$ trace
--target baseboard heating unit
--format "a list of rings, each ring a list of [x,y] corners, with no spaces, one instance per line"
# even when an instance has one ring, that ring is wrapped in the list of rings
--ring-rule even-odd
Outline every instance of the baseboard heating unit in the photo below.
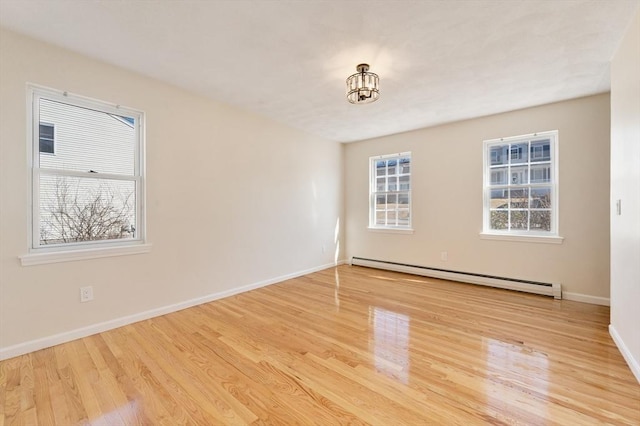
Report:
[[[561,284],[557,283],[548,283],[473,273],[456,271],[387,261],[369,259],[358,257],[352,257],[351,262],[352,265],[401,272],[410,274],[469,283],[538,294],[551,296],[558,300],[562,298]]]

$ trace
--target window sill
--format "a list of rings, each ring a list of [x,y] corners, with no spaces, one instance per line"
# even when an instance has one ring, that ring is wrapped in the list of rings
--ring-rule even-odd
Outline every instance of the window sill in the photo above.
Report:
[[[538,243],[549,244],[562,244],[564,238],[557,236],[531,235],[516,235],[500,234],[484,233],[480,233],[480,238],[488,240],[496,240],[518,242]]]
[[[108,257],[149,253],[152,246],[151,244],[138,244],[127,246],[94,248],[88,249],[61,251],[54,251],[43,253],[32,253],[20,256],[19,257],[22,266],[28,266],[53,263],[84,260]]]
[[[383,233],[402,234],[413,234],[414,230],[411,228],[384,228],[368,227],[368,230],[371,232]]]

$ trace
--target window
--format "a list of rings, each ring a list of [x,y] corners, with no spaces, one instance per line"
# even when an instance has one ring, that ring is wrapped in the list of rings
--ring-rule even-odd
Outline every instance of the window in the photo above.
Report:
[[[40,253],[94,249],[143,244],[144,240],[144,220],[143,207],[144,193],[143,112],[48,89],[30,86],[31,115],[31,194],[32,200],[31,223],[31,252]]]
[[[410,229],[411,223],[411,153],[401,153],[370,158],[370,228],[389,229]]]
[[[558,132],[548,132],[489,141],[484,141],[484,233],[489,234],[545,236],[558,236],[557,172],[556,155]]]
[[[41,153],[54,154],[54,126],[50,124],[39,123],[39,152]]]

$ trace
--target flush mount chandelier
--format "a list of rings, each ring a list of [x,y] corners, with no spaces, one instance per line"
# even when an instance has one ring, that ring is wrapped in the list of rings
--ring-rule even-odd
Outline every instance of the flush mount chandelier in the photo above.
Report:
[[[379,98],[379,78],[377,74],[369,72],[369,64],[359,64],[356,68],[358,72],[348,77],[346,81],[347,87],[347,98],[350,103],[355,104],[362,104],[374,102]]]

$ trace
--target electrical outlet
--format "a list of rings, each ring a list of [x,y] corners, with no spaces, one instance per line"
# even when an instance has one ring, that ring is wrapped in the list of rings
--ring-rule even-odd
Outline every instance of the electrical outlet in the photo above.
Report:
[[[444,252],[441,252],[441,261],[447,261],[448,259],[448,253],[446,251],[442,251]]]
[[[87,286],[85,287],[81,287],[80,290],[80,301],[83,302],[87,302],[93,300],[93,287],[91,286]]]

